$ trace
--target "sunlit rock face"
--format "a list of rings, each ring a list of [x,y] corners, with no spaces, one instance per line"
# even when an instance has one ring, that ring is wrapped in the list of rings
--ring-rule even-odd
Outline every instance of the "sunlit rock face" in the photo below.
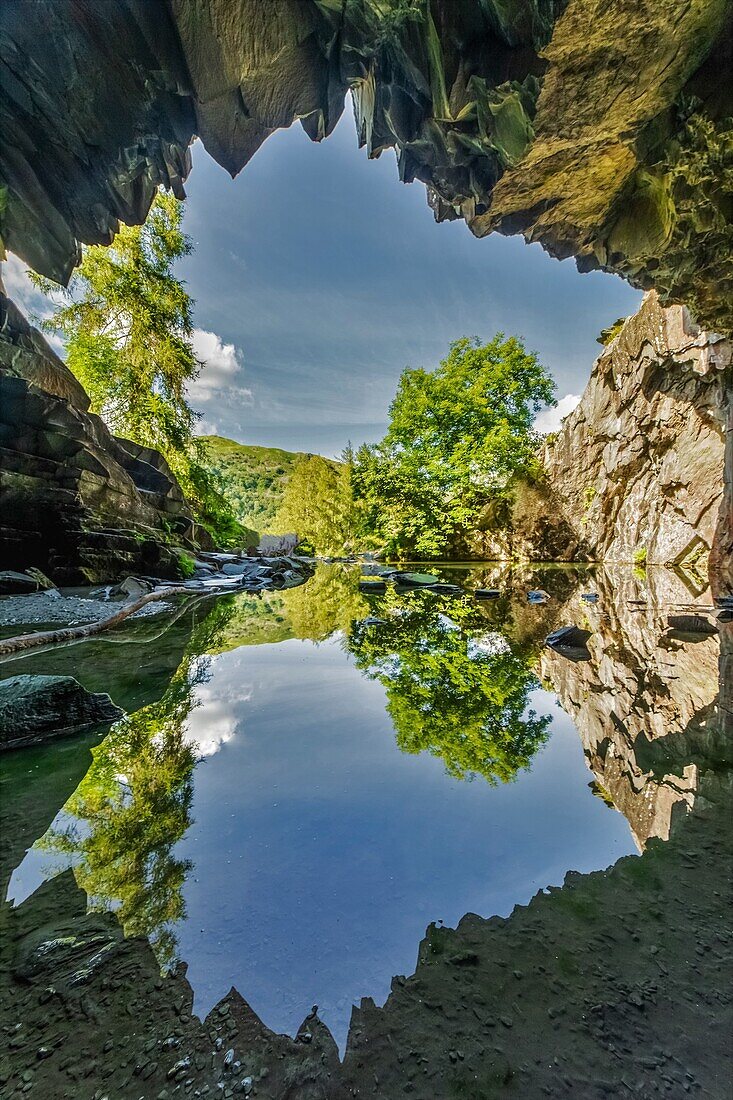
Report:
[[[733,393],[732,345],[729,340],[700,330],[684,307],[662,308],[653,292],[598,358],[579,406],[565,420],[558,436],[547,444],[544,457],[548,489],[582,552],[595,560],[676,564],[704,578],[711,547],[716,547],[715,569],[730,561],[725,532],[731,510],[730,493],[724,494],[726,417]]]
[[[549,682],[575,723],[600,793],[626,816],[640,851],[652,836],[667,839],[677,815],[684,815],[693,805],[698,788],[700,762],[707,767],[730,760],[730,751],[718,706],[718,666],[721,642],[717,634],[679,634],[668,627],[671,606],[710,599],[709,592],[694,592],[671,570],[652,569],[636,578],[627,570],[600,571],[596,579],[600,599],[597,605],[583,604],[577,592],[562,610],[568,622],[582,623],[592,633],[588,643],[591,660],[575,662],[548,648],[542,653],[540,675]]]
[[[57,584],[107,581],[126,571],[176,576],[177,558],[164,543],[166,535],[175,530],[180,540],[193,534],[193,522],[178,485],[161,454],[112,436],[101,419],[88,411],[90,398],[39,332],[32,328],[12,303],[0,291],[0,567],[22,569],[32,566],[43,568]]]
[[[437,219],[463,217],[475,235],[520,232],[559,256],[575,255],[581,267],[615,270],[639,286],[655,286],[663,298],[687,303],[702,323],[722,329],[733,327],[733,253],[725,153],[733,137],[730,82],[722,78],[730,65],[731,7],[729,0],[690,5],[686,0],[486,0],[482,4],[453,0],[171,0],[170,4],[117,3],[85,6],[83,19],[72,0],[36,0],[32,21],[23,0],[6,0],[0,22],[0,53],[4,66],[1,124],[5,138],[1,174],[9,192],[3,234],[6,244],[39,271],[64,281],[79,257],[79,242],[109,242],[119,220],[141,223],[159,182],[180,193],[190,166],[188,144],[197,133],[213,157],[235,174],[273,130],[298,120],[316,141],[332,131],[351,89],[362,143],[372,157],[394,146],[402,181],[423,180]]]

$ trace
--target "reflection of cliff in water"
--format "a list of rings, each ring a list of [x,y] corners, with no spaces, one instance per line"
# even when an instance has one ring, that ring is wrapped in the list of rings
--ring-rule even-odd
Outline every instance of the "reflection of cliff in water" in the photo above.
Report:
[[[672,575],[659,569],[644,576],[600,572],[591,580],[562,572],[554,585],[550,574],[481,575],[481,583],[515,589],[499,601],[451,613],[461,635],[460,660],[437,638],[440,660],[463,664],[470,641],[501,629],[529,677],[532,663],[574,719],[598,787],[628,819],[643,854],[591,875],[569,874],[564,887],[540,894],[506,920],[467,915],[456,931],[431,926],[420,948],[415,976],[394,979],[392,995],[381,1009],[367,997],[354,1012],[344,1063],[318,1016],[306,1018],[296,1040],[272,1034],[233,989],[201,1024],[191,1012],[193,995],[182,967],[160,979],[144,922],[130,925],[133,939],[124,939],[111,913],[84,913],[85,901],[66,874],[48,883],[14,910],[2,910],[9,946],[2,972],[2,1022],[14,1026],[9,1073],[30,1072],[40,1095],[60,1096],[98,1089],[123,1097],[221,1087],[272,1100],[328,1100],[368,1094],[387,1100],[406,1094],[427,1100],[521,1096],[525,1098],[679,1095],[728,1096],[727,1045],[730,1010],[731,949],[720,929],[731,879],[729,754],[717,702],[718,636],[680,636],[668,630],[668,601],[687,603],[691,597]],[[338,629],[371,671],[400,649],[399,626],[378,644],[362,620],[390,609],[358,594],[348,574],[331,572],[320,584],[330,597],[319,618],[299,588],[297,607],[281,594],[279,636],[324,638]],[[162,699],[139,713],[167,721],[174,696],[182,704],[181,729],[195,680],[199,653],[262,640],[272,610],[227,599],[192,641]],[[173,769],[167,796],[186,814],[192,747],[176,735],[158,746]],[[549,630],[572,621],[591,630],[588,661],[575,662],[541,646]],[[449,612],[449,600],[407,595],[395,622],[428,612],[431,631]],[[124,840],[125,799],[107,804],[102,797],[103,836]],[[137,861],[136,898],[145,897],[146,873],[157,866],[146,847]],[[554,588],[560,597],[535,609],[526,606],[526,587]],[[153,767],[155,730],[129,766]],[[579,599],[586,587],[599,591],[597,606]],[[155,799],[142,829],[141,839],[156,820]],[[159,836],[164,856],[176,838]],[[474,698],[476,682],[469,677],[465,689]],[[121,767],[110,742],[108,760]]]
[[[652,836],[668,839],[674,818],[692,808],[702,768],[732,763],[731,750],[722,737],[722,717],[717,709],[720,634],[669,629],[670,606],[691,604],[690,593],[676,573],[658,567],[638,576],[622,570],[599,571],[595,583],[600,596],[598,605],[584,605],[575,593],[562,610],[567,621],[581,624],[593,633],[588,642],[590,661],[571,662],[549,648],[542,651],[540,674],[549,683],[576,726],[600,791],[626,816],[640,849]],[[695,602],[706,607],[705,593]]]

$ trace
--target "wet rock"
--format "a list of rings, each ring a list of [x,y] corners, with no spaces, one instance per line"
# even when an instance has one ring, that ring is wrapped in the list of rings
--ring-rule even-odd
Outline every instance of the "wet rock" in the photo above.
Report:
[[[545,645],[557,651],[570,659],[579,661],[590,660],[590,653],[587,646],[587,642],[591,636],[591,632],[580,628],[574,625],[568,625],[554,631],[545,639]]]
[[[126,601],[134,601],[151,592],[153,587],[151,583],[143,579],[133,576],[129,576],[110,590],[109,596],[113,599],[122,599]]]
[[[112,724],[124,714],[106,694],[88,692],[72,676],[19,675],[0,681],[0,749],[14,748]]]
[[[380,593],[386,591],[386,584],[384,580],[378,578],[374,579],[362,579],[359,583],[359,590],[366,593]]]
[[[405,572],[399,571],[394,574],[394,578],[397,583],[404,586],[413,586],[417,587],[428,586],[434,586],[441,583],[439,578],[431,574],[416,572]]]

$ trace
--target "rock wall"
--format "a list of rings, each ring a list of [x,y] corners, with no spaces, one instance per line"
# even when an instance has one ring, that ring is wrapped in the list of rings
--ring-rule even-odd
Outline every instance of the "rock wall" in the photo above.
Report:
[[[58,584],[91,583],[110,580],[126,572],[177,576],[177,554],[166,544],[172,537],[181,544],[203,535],[196,530],[176,480],[160,454],[112,436],[99,417],[88,412],[89,400],[83,389],[38,331],[32,328],[13,304],[0,292],[0,568],[39,567]]]
[[[728,153],[733,136],[733,84],[731,80],[732,0],[485,0],[481,3],[439,0],[120,0],[113,4],[81,4],[76,0],[32,0],[6,0],[0,11],[0,124],[4,137],[0,173],[7,197],[1,233],[6,245],[37,270],[63,282],[79,258],[79,242],[109,243],[119,220],[142,223],[159,183],[182,195],[193,134],[234,175],[274,130],[299,119],[313,141],[328,136],[342,113],[346,91],[352,92],[360,141],[372,158],[395,147],[401,181],[424,181],[437,220],[464,218],[474,234],[520,232],[558,256],[575,255],[581,267],[614,270],[645,289],[653,285],[665,299],[685,302],[710,326],[733,330],[733,241]]]
[[[579,406],[564,420],[560,433],[546,444],[544,458],[549,492],[574,536],[576,553],[602,561],[675,564],[706,577],[708,555],[715,544],[715,569],[731,568],[719,540],[730,523],[731,501],[724,489],[727,411],[733,389],[733,348],[729,340],[700,330],[683,306],[662,308],[654,292],[647,295],[638,314],[628,319],[597,360]]]

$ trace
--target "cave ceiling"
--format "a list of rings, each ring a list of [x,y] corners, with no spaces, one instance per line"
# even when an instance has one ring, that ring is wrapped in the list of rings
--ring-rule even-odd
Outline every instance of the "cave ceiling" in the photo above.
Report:
[[[37,271],[64,283],[79,260],[81,243],[110,243],[119,222],[141,223],[160,184],[183,197],[193,137],[199,137],[210,155],[235,176],[273,131],[298,121],[314,141],[333,131],[350,91],[360,142],[372,158],[393,147],[401,181],[422,180],[436,220],[463,218],[475,235],[520,233],[558,257],[574,256],[581,270],[602,269],[619,273],[639,288],[655,287],[663,302],[685,302],[707,328],[733,331],[733,0],[114,0],[5,0],[0,10],[0,213],[3,244]]]

